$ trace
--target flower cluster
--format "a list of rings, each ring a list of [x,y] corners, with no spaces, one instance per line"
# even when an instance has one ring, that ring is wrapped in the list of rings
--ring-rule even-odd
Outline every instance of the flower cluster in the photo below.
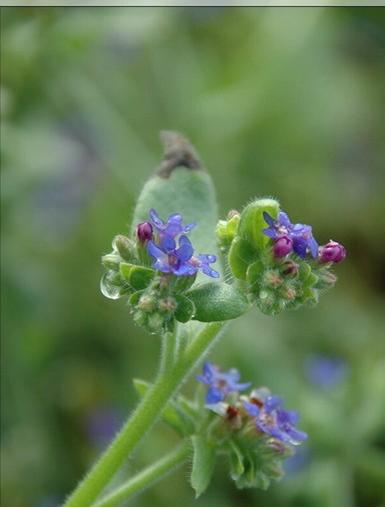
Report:
[[[203,273],[214,278],[219,278],[219,273],[209,266],[216,261],[216,255],[204,254],[193,256],[194,249],[190,240],[186,235],[196,226],[193,224],[183,225],[183,217],[179,214],[171,214],[168,218],[166,222],[162,221],[154,209],[151,209],[149,214],[151,223],[139,224],[137,232],[139,238],[144,236],[147,241],[147,251],[154,261],[152,265],[153,268],[164,273],[169,273],[178,276],[191,276],[196,274],[200,268]],[[141,233],[146,225],[148,230],[152,230],[151,238]]]
[[[187,235],[196,225],[192,223],[185,225],[181,214],[175,213],[170,215],[166,221],[162,220],[153,208],[149,212],[149,221],[139,223],[135,229],[135,240],[119,234],[114,240],[112,253],[103,256],[102,261],[106,269],[101,281],[101,290],[105,296],[115,300],[126,295],[135,322],[153,333],[169,331],[174,329],[175,321],[186,322],[193,318],[199,319],[201,314],[194,302],[194,294],[190,290],[195,281],[199,270],[213,278],[219,278],[219,272],[212,268],[211,264],[216,262],[216,256],[209,254],[194,256],[194,248]],[[199,294],[199,301],[203,307],[207,306]]]
[[[338,263],[345,259],[346,255],[346,249],[338,243],[331,240],[328,244],[319,247],[312,233],[312,226],[299,223],[292,224],[286,212],[280,211],[276,220],[268,213],[264,211],[263,216],[265,221],[269,227],[263,229],[263,233],[274,241],[273,251],[276,258],[284,257],[292,252],[298,255],[301,259],[305,259],[309,253],[313,259],[318,259],[320,263],[327,263],[331,262]]]
[[[206,384],[208,388],[205,400],[207,408],[232,420],[236,414],[246,423],[252,420],[257,432],[256,437],[261,433],[287,444],[298,445],[307,438],[307,434],[295,427],[299,420],[298,412],[285,410],[283,406],[283,400],[278,396],[271,394],[268,388],[253,389],[248,396],[238,394],[251,386],[250,382],[240,384],[240,374],[235,368],[223,373],[216,365],[206,362],[203,369],[203,375],[197,376],[197,380]]]
[[[227,449],[231,471],[231,475],[239,487],[250,487],[254,486],[267,487],[271,480],[280,478],[282,474],[282,464],[285,459],[293,454],[295,448],[307,439],[307,434],[296,427],[299,421],[298,412],[284,409],[282,398],[271,394],[268,388],[253,389],[246,395],[240,393],[250,387],[251,383],[241,383],[239,373],[235,368],[223,373],[216,365],[207,362],[204,366],[202,375],[197,376],[197,380],[208,386],[204,404],[213,416],[209,420],[210,438],[216,440],[221,449]],[[239,467],[232,468],[237,461]],[[247,465],[249,471],[244,471]]]
[[[239,279],[251,303],[255,303],[262,312],[269,315],[275,315],[286,309],[297,309],[303,305],[314,306],[318,301],[321,292],[332,287],[336,281],[336,276],[330,271],[333,265],[344,260],[346,256],[346,249],[340,244],[332,240],[320,247],[314,237],[311,225],[292,222],[287,214],[281,210],[278,201],[268,198],[261,198],[249,203],[242,212],[229,214],[226,220],[220,220],[216,230],[219,245],[226,257],[233,276]]]

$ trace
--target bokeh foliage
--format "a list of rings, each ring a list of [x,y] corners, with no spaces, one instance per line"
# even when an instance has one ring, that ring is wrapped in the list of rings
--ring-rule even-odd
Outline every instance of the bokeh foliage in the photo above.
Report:
[[[380,9],[158,8],[2,8],[2,217],[3,435],[3,504],[12,507],[53,507],[69,492],[137,400],[131,378],[152,378],[159,350],[159,340],[134,327],[124,304],[106,300],[99,292],[100,256],[110,250],[109,239],[117,233],[127,233],[137,193],[162,156],[157,136],[160,129],[180,130],[196,145],[216,184],[221,213],[244,205],[252,196],[275,195],[294,220],[313,224],[316,238],[322,243],[332,238],[346,244],[349,259],[339,269],[340,283],[314,308],[267,318],[255,311],[232,325],[211,357],[225,367],[238,366],[246,380],[265,385],[286,398],[287,406],[301,410],[303,428],[311,435],[306,453],[294,464],[286,479],[266,492],[237,492],[219,469],[207,494],[195,502],[182,470],[132,502],[139,507],[171,505],[203,506],[262,505],[266,507],[376,507],[385,505],[385,413],[384,276],[385,226],[384,172],[385,29],[384,14]],[[323,391],[310,384],[303,369],[307,356],[318,353],[341,357],[348,363],[347,379],[334,389]],[[122,477],[162,454],[177,441],[171,431],[159,425],[129,464]]]

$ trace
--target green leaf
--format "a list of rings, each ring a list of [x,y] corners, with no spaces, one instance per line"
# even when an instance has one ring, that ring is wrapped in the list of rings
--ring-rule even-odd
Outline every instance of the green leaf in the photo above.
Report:
[[[121,262],[120,265],[120,273],[124,280],[128,282],[129,281],[129,277],[131,270],[134,266],[133,264]]]
[[[176,431],[183,436],[187,436],[194,432],[195,426],[192,415],[195,415],[190,406],[188,412],[186,409],[187,400],[183,399],[179,399],[183,397],[178,396],[177,400],[171,400],[165,408],[162,414],[162,420],[169,425]],[[140,396],[143,397],[152,386],[152,384],[140,379],[134,379],[133,382],[135,388]]]
[[[193,447],[193,460],[191,476],[191,485],[195,491],[196,497],[197,498],[206,490],[211,480],[213,473],[215,464],[216,454],[215,447],[209,443],[201,436],[197,435],[191,437]]]
[[[180,295],[175,298],[177,302],[177,308],[175,312],[175,318],[180,322],[184,323],[190,321],[193,316],[195,312],[195,307],[194,303],[184,296]]]
[[[134,232],[137,224],[148,219],[148,212],[153,207],[162,219],[166,220],[169,215],[176,212],[182,214],[185,223],[196,223],[197,225],[191,232],[189,236],[197,253],[210,253],[218,256],[215,233],[215,229],[218,219],[215,192],[213,184],[209,175],[202,167],[192,146],[177,133],[167,132],[162,134],[165,147],[165,158],[155,175],[146,182],[138,199],[132,222],[132,232]],[[221,271],[221,267],[217,265],[216,269]]]
[[[186,295],[194,304],[196,309],[194,319],[204,322],[208,322],[221,321],[233,319],[238,317],[247,311],[249,304],[244,294],[234,287],[224,283],[209,282],[187,292]]]

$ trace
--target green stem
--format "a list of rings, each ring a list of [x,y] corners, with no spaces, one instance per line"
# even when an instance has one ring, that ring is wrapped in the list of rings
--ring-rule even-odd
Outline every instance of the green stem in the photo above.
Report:
[[[140,491],[148,488],[179,466],[183,464],[188,458],[191,452],[191,447],[190,442],[186,439],[182,444],[165,456],[130,479],[115,490],[110,493],[95,504],[94,507],[115,507],[121,502],[127,499]]]
[[[208,323],[192,341],[187,347],[174,366],[156,381],[146,394],[130,418],[98,461],[68,499],[64,507],[90,507],[107,483],[147,432],[153,425],[159,417],[172,396],[181,385],[183,380],[208,350],[224,326],[223,322]]]
[[[162,345],[161,358],[159,372],[159,376],[165,375],[172,367],[175,361],[176,351],[176,343],[177,331],[169,332],[162,336]]]

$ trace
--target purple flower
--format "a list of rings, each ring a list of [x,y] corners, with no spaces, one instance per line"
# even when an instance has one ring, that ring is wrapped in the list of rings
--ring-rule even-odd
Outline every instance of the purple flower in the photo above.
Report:
[[[205,399],[208,406],[223,401],[228,394],[232,392],[236,392],[244,390],[250,387],[251,383],[239,383],[240,377],[239,371],[235,369],[231,369],[226,372],[222,372],[218,367],[209,362],[205,362],[203,369],[203,374],[196,377],[197,380],[209,386]]]
[[[305,362],[305,369],[306,375],[312,384],[323,389],[329,389],[336,386],[346,378],[347,372],[347,364],[342,358],[330,357],[321,354],[319,355],[310,355]]]
[[[216,256],[208,254],[193,256],[194,249],[189,239],[184,233],[188,233],[196,224],[190,224],[183,227],[183,220],[181,214],[173,214],[169,216],[166,224],[161,220],[154,209],[151,209],[149,214],[154,226],[157,231],[157,235],[147,243],[147,250],[149,254],[154,260],[152,267],[164,273],[169,273],[178,276],[191,276],[196,274],[199,269],[207,275],[216,278],[220,276],[218,272],[209,266],[216,261]]]
[[[291,239],[293,243],[292,246],[295,253],[301,258],[305,258],[309,250],[314,259],[318,256],[318,245],[312,234],[312,227],[308,225],[297,223],[299,224],[292,224],[287,214],[283,212],[279,212],[277,221],[266,212],[264,212],[263,215],[266,222],[270,227],[263,229],[264,234],[276,241],[285,236]]]
[[[307,434],[299,430],[295,427],[299,420],[298,412],[294,411],[290,411],[283,409],[283,402],[281,398],[277,396],[271,395],[267,389],[260,389],[252,392],[248,400],[243,403],[245,409],[248,414],[255,419],[255,423],[258,430],[283,442],[293,445],[298,445],[303,441],[307,439]]]
[[[346,250],[344,246],[334,241],[330,240],[327,244],[319,248],[319,261],[322,263],[327,263],[331,262],[338,263],[342,261],[346,258]]]

